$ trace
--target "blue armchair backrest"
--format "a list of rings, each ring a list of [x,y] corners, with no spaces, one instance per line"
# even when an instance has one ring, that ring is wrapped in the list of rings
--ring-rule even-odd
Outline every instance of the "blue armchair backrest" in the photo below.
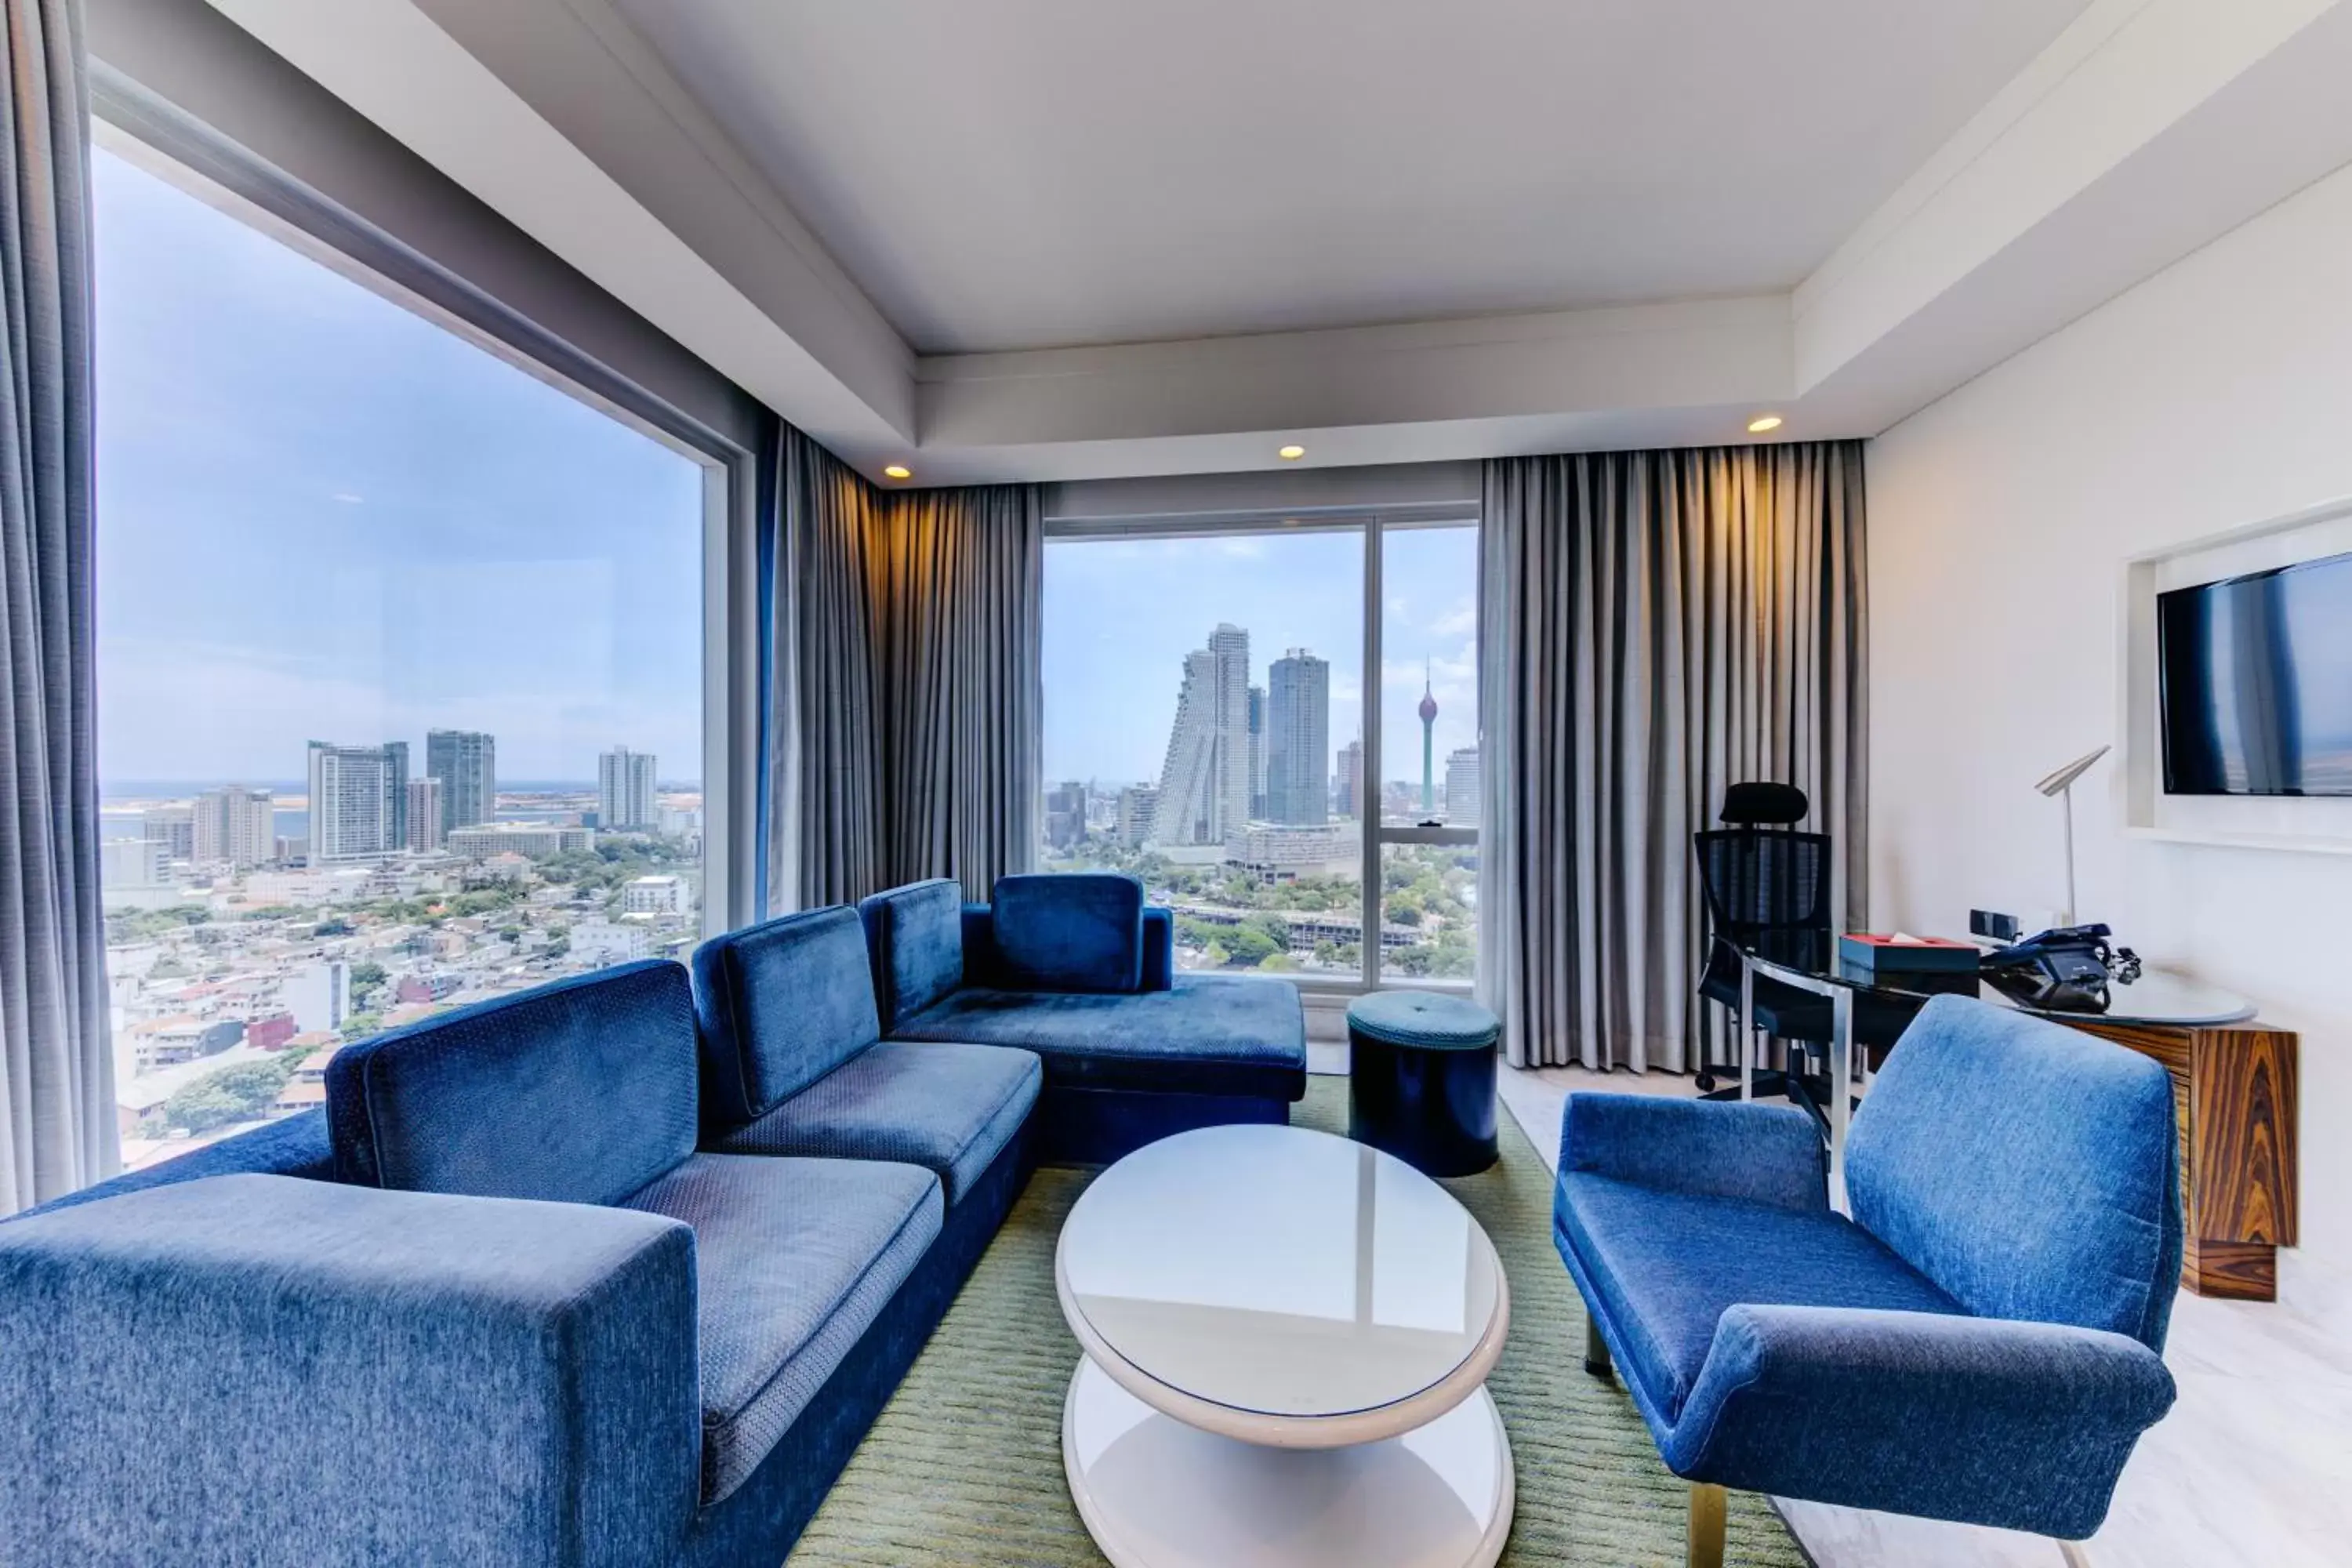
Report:
[[[1844,1168],[1853,1217],[1978,1316],[2071,1324],[2127,1334],[2160,1352],[2181,1263],[2182,1228],[2172,1089],[2167,1071],[2154,1060],[2076,1030],[1975,999],[1942,995],[1930,1002],[1902,1037],[1853,1119]]]
[[[757,1119],[876,1042],[880,1027],[864,927],[856,910],[837,907],[782,917],[714,938],[696,951],[692,965],[702,1062],[702,1118],[706,1127],[730,1131]]]
[[[697,1144],[697,1047],[690,984],[684,965],[650,959],[568,979],[391,1031],[340,1051],[327,1068],[328,1117],[336,1178],[362,1185],[413,1191],[603,1205],[616,1203],[688,1158]]]
[[[963,900],[959,883],[946,879],[932,879],[868,896],[858,907],[869,946],[879,1022],[885,1030],[938,1003],[964,984]]]

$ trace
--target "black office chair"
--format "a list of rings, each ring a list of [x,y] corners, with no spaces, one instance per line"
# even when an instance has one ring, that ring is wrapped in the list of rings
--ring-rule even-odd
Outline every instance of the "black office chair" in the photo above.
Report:
[[[1741,949],[1792,968],[1826,973],[1835,957],[1829,884],[1832,841],[1828,835],[1794,829],[1810,810],[1805,793],[1790,784],[1757,782],[1729,785],[1718,817],[1728,826],[1693,835],[1709,918],[1709,954],[1697,991],[1702,997],[1723,1005],[1737,1021],[1740,1005]],[[1752,984],[1751,1020],[1761,1034],[1785,1042],[1787,1068],[1755,1071],[1752,1090],[1759,1097],[1784,1097],[1811,1111],[1826,1133],[1831,1089],[1827,1060],[1833,1032],[1832,1003],[1822,996],[1759,974]],[[1853,1040],[1858,1050],[1884,1052],[1907,1026],[1919,1005],[1857,993],[1853,1008]],[[1717,1072],[1702,1065],[1696,1083],[1709,1100],[1740,1099],[1738,1084],[1717,1090]],[[1753,1038],[1739,1043],[1742,1051],[1755,1049]]]

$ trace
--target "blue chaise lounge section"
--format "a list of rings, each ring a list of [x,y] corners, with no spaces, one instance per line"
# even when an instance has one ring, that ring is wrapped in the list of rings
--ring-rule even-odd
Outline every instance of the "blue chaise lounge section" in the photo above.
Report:
[[[945,879],[912,884],[869,898],[862,903],[881,1026],[890,1040],[977,1043],[1019,1047],[1043,1058],[1044,1088],[1036,1115],[1037,1156],[1045,1162],[1107,1163],[1159,1138],[1195,1127],[1239,1122],[1283,1123],[1307,1087],[1304,1014],[1297,988],[1276,978],[1175,974],[1170,911],[1147,906],[1136,878],[1108,874],[1050,874],[1000,878],[990,904],[965,904],[958,884]]]
[[[2074,1030],[1978,1001],[1948,996],[1930,1002],[1902,1038],[1855,1114],[1846,1153],[1851,1219],[1830,1207],[1825,1154],[1810,1117],[1792,1108],[1583,1093],[1569,1099],[1555,1198],[1555,1242],[1589,1309],[1588,1367],[1616,1369],[1671,1470],[1696,1483],[2081,1539],[2096,1531],[2137,1436],[2168,1410],[2176,1391],[2160,1357],[2182,1255],[2171,1084],[2156,1062]],[[1694,1562],[1720,1561],[1721,1516],[1694,1489]]]

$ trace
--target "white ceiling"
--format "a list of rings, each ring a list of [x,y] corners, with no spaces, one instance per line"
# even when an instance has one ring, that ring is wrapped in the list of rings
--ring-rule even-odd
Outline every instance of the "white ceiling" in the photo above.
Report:
[[[1223,335],[1788,290],[1804,278],[1916,167],[2086,8],[2083,0],[614,0],[636,28],[918,353],[948,353]]]

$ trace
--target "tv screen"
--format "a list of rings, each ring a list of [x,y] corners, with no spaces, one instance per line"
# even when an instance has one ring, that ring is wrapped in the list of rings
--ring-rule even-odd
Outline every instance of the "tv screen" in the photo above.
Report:
[[[2176,795],[2352,795],[2352,552],[2159,594],[2158,621],[2165,791]]]

